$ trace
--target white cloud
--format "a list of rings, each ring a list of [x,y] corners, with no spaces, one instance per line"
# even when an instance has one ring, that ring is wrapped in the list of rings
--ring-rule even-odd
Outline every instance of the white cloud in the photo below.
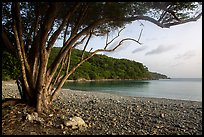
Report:
[[[171,45],[169,46],[159,45],[156,49],[152,49],[152,50],[147,52],[145,55],[159,54],[165,52],[166,52],[174,48],[175,47]]]
[[[177,55],[175,58],[176,59],[183,59],[184,60],[189,59],[196,55],[194,50],[189,50],[191,51],[188,51],[182,54]]]
[[[137,48],[131,52],[134,53],[139,52],[145,50],[147,48],[144,46],[140,46],[142,47]]]

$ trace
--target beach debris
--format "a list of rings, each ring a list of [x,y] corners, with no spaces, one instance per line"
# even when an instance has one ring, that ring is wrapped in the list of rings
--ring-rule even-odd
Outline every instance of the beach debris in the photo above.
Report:
[[[66,120],[64,121],[64,125],[68,127],[72,127],[72,129],[75,129],[79,127],[89,127],[87,125],[82,118],[75,116],[71,118],[69,119],[71,120]]]
[[[27,112],[26,119],[28,119],[30,122],[37,121],[41,123],[45,122],[44,121],[44,119],[40,117],[39,117],[37,112],[33,112],[32,114],[28,114]]]

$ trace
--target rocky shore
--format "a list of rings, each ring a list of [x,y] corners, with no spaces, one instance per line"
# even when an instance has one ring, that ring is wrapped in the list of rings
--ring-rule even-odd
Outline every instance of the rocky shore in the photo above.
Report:
[[[202,102],[166,99],[162,98],[151,98],[135,97],[121,96],[105,93],[79,91],[63,89],[59,93],[59,95],[54,102],[54,111],[48,116],[39,116],[34,112],[29,111],[24,108],[16,108],[12,107],[8,109],[9,114],[3,114],[2,119],[2,134],[17,134],[21,135],[32,134],[40,135],[44,134],[53,135],[61,135],[65,134],[70,135],[202,135]],[[19,94],[17,91],[17,86],[14,81],[6,82],[2,81],[2,98],[7,98],[11,97],[20,98]],[[79,127],[70,127],[65,123],[73,117],[78,117],[83,119],[85,126]],[[32,114],[44,120],[38,122],[31,122],[28,117]],[[16,117],[19,119],[12,121]],[[5,116],[13,114],[11,116]]]

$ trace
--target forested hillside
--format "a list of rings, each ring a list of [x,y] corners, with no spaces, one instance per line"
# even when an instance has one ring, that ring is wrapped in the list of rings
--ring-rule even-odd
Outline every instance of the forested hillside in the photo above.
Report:
[[[86,62],[79,67],[69,78],[71,80],[75,80],[84,79],[88,80],[103,79],[141,79],[154,79],[167,78],[167,76],[157,73],[149,72],[148,68],[141,63],[138,62],[125,59],[117,59],[104,55],[100,55],[96,54]],[[71,63],[70,65],[70,69],[77,64],[80,60],[82,55],[82,51],[75,49],[72,53]],[[57,54],[59,52],[60,48],[54,48],[52,51],[50,60],[49,64],[51,63]],[[84,57],[85,57],[90,53],[85,52]]]
[[[111,79],[134,79],[138,80],[149,79],[165,79],[168,77],[165,75],[154,72],[149,72],[148,68],[141,63],[138,62],[125,59],[117,59],[109,57],[105,55],[100,55],[96,54],[86,62],[81,65],[69,78],[69,80],[83,80],[81,79],[90,80]],[[6,52],[3,52],[2,65],[2,76],[3,80],[16,79],[16,78],[20,72],[20,67],[18,61]],[[82,52],[82,51],[76,49],[72,52],[72,56],[70,64],[70,69],[74,66],[81,60]],[[48,65],[49,66],[56,56],[60,49],[59,47],[55,47],[52,51],[50,57]],[[90,53],[85,52],[84,57],[85,57]]]

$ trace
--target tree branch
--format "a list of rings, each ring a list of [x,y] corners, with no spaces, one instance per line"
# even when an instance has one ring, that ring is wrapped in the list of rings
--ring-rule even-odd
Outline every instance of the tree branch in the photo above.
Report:
[[[3,46],[4,46],[10,51],[11,51],[12,54],[16,55],[15,49],[11,42],[10,41],[7,35],[6,31],[2,30],[2,36]]]
[[[160,22],[164,17],[167,13],[166,9],[168,10],[169,9],[174,5],[172,3],[168,3],[172,5],[167,6],[167,8],[166,7],[166,6],[160,8],[164,10],[159,19],[158,22]]]
[[[18,1],[17,3],[13,3],[12,6],[13,7],[12,12],[12,17],[13,15],[15,29],[16,29],[19,40],[22,54],[25,65],[25,67],[29,74],[29,76],[31,72],[30,67],[30,65],[29,65],[27,57],[25,53],[25,47],[23,39],[23,33],[22,22],[20,12],[20,4]]]
[[[63,58],[62,63],[58,72],[57,73],[55,78],[53,84],[54,85],[58,82],[61,72],[65,64],[67,56]]]
[[[62,59],[70,48],[72,48],[72,46],[79,38],[85,34],[89,33],[91,29],[92,29],[98,25],[108,20],[106,19],[100,19],[96,21],[91,24],[87,27],[77,34],[68,39],[61,49],[59,54],[57,56],[53,62],[50,66],[48,70],[48,71],[50,74],[50,78],[52,78],[61,61]]]
[[[46,13],[45,17],[41,26],[40,35],[38,43],[40,52],[39,57],[40,55],[39,62],[40,60],[39,66],[39,70],[40,70],[38,74],[37,81],[37,86],[36,84],[37,91],[41,92],[45,89],[47,89],[47,85],[49,84],[44,84],[47,82],[47,75],[46,73],[47,69],[48,57],[48,53],[46,49],[46,42],[48,37],[48,33],[50,29],[51,28],[54,21],[55,20],[58,9],[59,3],[50,3],[50,5]],[[48,93],[43,93],[46,94]],[[46,87],[44,86],[46,85]]]
[[[139,35],[139,37],[137,41],[139,41],[141,37],[143,30],[142,28],[141,31]]]
[[[114,40],[120,36],[120,34],[122,31],[123,30],[126,28],[124,26],[118,33],[118,35],[111,40],[111,41],[106,43],[106,45],[104,49],[106,49],[108,45],[114,41]],[[108,40],[108,37],[107,38]]]
[[[68,52],[68,59],[65,61],[67,62],[66,69],[66,73],[67,75],[69,70],[71,59],[72,47]]]
[[[187,23],[197,21],[202,15],[202,13],[201,13],[195,17],[184,20],[181,20],[177,22],[169,23],[165,23],[164,25],[168,27],[169,27],[173,26]]]
[[[63,45],[64,45],[66,41],[67,32],[69,24],[68,22],[67,24],[64,32]]]
[[[59,6],[58,3],[50,3],[50,5],[46,13],[45,18],[44,18],[42,23],[41,26],[41,33],[40,31],[41,35],[40,39],[42,42],[46,42],[48,35],[48,33],[51,28],[54,21],[56,17],[57,11],[58,10],[57,7]]]
[[[53,46],[59,35],[66,24],[75,11],[78,9],[79,5],[79,3],[77,4],[72,8],[67,13],[64,17],[62,22],[60,26],[54,33],[49,40],[47,49],[48,53],[49,54],[51,50],[51,49]],[[66,31],[68,27],[68,26],[67,24]]]
[[[126,21],[130,21],[141,20],[145,20],[155,24],[156,25],[162,28],[171,28],[169,27],[173,26],[186,23],[194,21],[197,21],[202,15],[202,11],[200,14],[195,17],[190,18],[185,20],[181,20],[176,22],[171,23],[167,23],[163,24],[153,18],[146,16],[141,16],[129,17],[124,20]]]
[[[72,48],[74,48],[80,44],[82,44],[84,41],[88,36],[88,34],[83,37],[85,38],[82,38],[82,40],[78,42],[76,42]]]
[[[26,91],[24,92],[27,92],[30,97],[31,97],[30,89],[29,86],[26,75],[25,65],[23,55],[20,44],[20,39],[19,41],[17,30],[15,24],[13,27],[14,34],[16,41],[17,49],[19,57],[21,62],[21,66],[22,72],[23,80],[25,84]]]
[[[81,9],[79,10],[78,11],[79,14],[76,21],[75,20],[74,28],[72,30],[71,35],[72,35],[76,34],[79,29],[81,24],[83,23],[83,18],[84,20],[86,13],[87,15],[88,5],[87,3],[85,6],[82,4],[81,5]]]
[[[89,42],[92,35],[91,31],[87,40],[83,50],[82,53],[81,59],[83,60],[84,54],[85,51]]]

